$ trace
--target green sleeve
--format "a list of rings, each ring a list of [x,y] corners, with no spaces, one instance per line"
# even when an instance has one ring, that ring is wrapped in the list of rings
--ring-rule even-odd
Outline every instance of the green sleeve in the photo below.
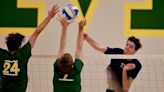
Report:
[[[0,74],[0,92],[1,92],[2,85],[1,76]]]
[[[0,48],[0,55],[2,55],[4,51],[4,50]]]
[[[31,53],[32,47],[31,49],[31,45],[28,41],[21,49],[21,53],[24,54],[22,55],[28,59],[32,54]]]
[[[54,63],[54,68],[57,68],[58,67],[58,63],[60,59],[58,58],[57,58]]]
[[[74,64],[76,66],[79,71],[81,71],[83,67],[84,64],[83,63],[81,59],[77,58],[76,57]]]

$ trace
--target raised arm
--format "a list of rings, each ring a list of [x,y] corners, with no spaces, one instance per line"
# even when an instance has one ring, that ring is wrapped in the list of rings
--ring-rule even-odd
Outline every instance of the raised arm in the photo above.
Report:
[[[123,67],[122,76],[122,80],[123,90],[121,91],[126,92],[128,92],[129,89],[131,84],[132,84],[132,83],[134,79],[130,77],[127,76],[127,71],[130,70],[134,70],[132,69],[136,68],[135,64],[130,64],[132,63],[128,64]]]
[[[88,34],[84,34],[84,39],[86,39],[86,40],[94,49],[104,53],[107,49],[107,47],[103,47],[98,43],[90,37],[89,38]]]
[[[62,25],[62,29],[60,41],[60,45],[59,50],[57,56],[58,58],[62,57],[65,52],[66,39],[67,29],[68,25],[72,23],[73,21],[68,22],[65,17],[61,17],[60,14],[57,19],[60,23]]]
[[[57,12],[58,14],[59,9],[58,11],[59,7],[56,5],[55,4],[49,12],[48,15],[40,25],[39,25],[31,36],[29,40],[30,43],[33,48],[34,46],[34,45],[38,36],[43,30],[47,25],[52,18],[56,15]]]
[[[86,24],[86,20],[85,19],[79,22],[79,31],[77,39],[77,45],[75,53],[75,58],[77,58],[81,59],[82,55],[82,53],[83,41],[84,41],[83,36],[84,35],[83,32],[83,28]]]

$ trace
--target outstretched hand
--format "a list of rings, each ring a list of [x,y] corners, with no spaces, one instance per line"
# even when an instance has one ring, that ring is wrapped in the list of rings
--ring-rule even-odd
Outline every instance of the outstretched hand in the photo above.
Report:
[[[48,10],[48,13],[49,17],[53,18],[59,11],[59,7],[55,4],[49,12]]]
[[[79,31],[83,31],[83,28],[86,24],[86,19],[84,19],[80,21],[79,24]]]
[[[88,36],[88,34],[84,33],[83,36],[83,40],[87,40]]]
[[[63,27],[65,28],[73,22],[73,20],[69,21],[68,22],[65,16],[58,15],[57,21],[58,20],[62,26]]]

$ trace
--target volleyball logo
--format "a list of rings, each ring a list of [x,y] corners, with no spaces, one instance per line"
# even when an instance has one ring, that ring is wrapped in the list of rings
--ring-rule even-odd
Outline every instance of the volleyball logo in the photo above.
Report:
[[[64,6],[62,13],[65,17],[66,15],[67,20],[71,20],[76,18],[78,14],[79,11],[77,7],[71,4],[67,4],[69,5]]]

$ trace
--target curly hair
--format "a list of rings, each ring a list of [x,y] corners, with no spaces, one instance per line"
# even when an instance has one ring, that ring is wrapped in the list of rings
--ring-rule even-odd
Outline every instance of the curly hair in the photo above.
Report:
[[[139,39],[133,36],[131,36],[127,39],[130,41],[134,43],[135,45],[135,50],[137,50],[143,47],[142,46],[142,45]]]
[[[22,43],[24,40],[25,36],[19,33],[10,33],[12,34],[8,34],[8,36],[6,38],[6,44],[9,51],[13,51],[17,50],[21,47]]]

